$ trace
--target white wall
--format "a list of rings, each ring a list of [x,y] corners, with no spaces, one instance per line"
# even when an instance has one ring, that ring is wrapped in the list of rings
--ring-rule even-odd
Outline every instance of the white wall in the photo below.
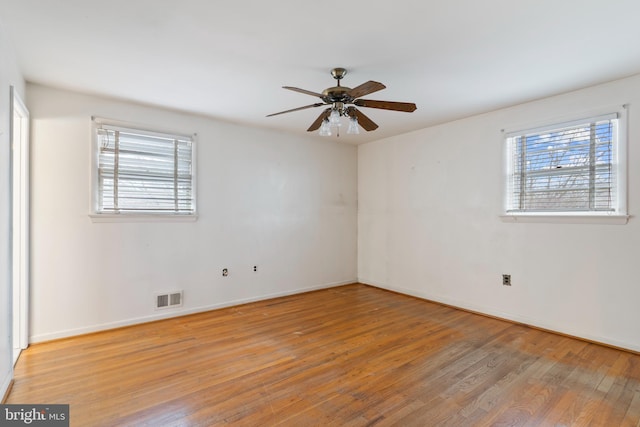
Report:
[[[18,68],[13,48],[0,22],[0,400],[3,396],[12,378],[13,365],[12,356],[12,329],[11,306],[11,250],[10,233],[11,229],[10,216],[11,210],[10,189],[10,86],[14,86],[15,90],[24,98],[24,81]]]
[[[362,282],[606,343],[640,351],[640,221],[632,217],[627,225],[539,223],[506,223],[501,221],[503,158],[501,129],[548,119],[554,119],[605,106],[628,104],[628,212],[637,215],[640,195],[640,75],[630,78],[449,123],[359,146],[358,155],[358,276]],[[504,287],[501,283],[501,273],[512,274],[513,287]]]
[[[301,138],[286,134],[248,128],[200,117],[29,84],[26,89],[32,122],[32,312],[31,342],[39,341],[153,319],[162,316],[175,315],[355,281],[357,276],[357,218],[356,211],[357,171],[357,148],[351,145]],[[91,194],[91,115],[142,124],[177,132],[198,134],[197,167],[198,221],[190,223],[95,223],[89,218]],[[168,311],[156,311],[153,306],[155,292],[176,290],[184,289],[184,308]],[[221,274],[222,268],[229,268],[230,275],[224,279]],[[251,271],[256,264],[259,272]]]

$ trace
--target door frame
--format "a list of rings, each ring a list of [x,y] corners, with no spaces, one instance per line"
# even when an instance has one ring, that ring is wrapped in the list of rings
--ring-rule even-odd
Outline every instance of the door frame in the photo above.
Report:
[[[10,188],[11,196],[11,254],[12,300],[11,307],[12,311],[13,361],[16,362],[21,351],[29,346],[29,315],[30,249],[30,187],[29,112],[17,91],[11,85],[10,90],[10,138],[11,142],[10,171],[11,183]]]

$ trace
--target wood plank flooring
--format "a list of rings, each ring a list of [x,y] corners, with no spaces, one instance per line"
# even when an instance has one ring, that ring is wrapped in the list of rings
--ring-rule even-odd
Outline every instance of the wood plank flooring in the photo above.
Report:
[[[461,311],[363,285],[355,284],[79,337],[34,345],[22,353],[15,370],[15,383],[7,403],[70,403],[71,426],[390,426],[640,426],[640,356],[625,352]]]

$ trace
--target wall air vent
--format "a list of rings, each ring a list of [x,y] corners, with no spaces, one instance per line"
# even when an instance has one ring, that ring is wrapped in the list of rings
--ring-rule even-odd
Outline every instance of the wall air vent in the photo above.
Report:
[[[160,295],[156,295],[156,308],[167,308],[169,305],[169,298],[168,294],[164,294]]]
[[[169,294],[169,305],[172,306],[181,306],[182,304],[182,292],[175,292],[177,293],[173,293]]]
[[[183,305],[183,291],[177,291],[175,292],[159,294],[156,294],[155,299],[155,309],[164,309],[168,308],[179,307]]]

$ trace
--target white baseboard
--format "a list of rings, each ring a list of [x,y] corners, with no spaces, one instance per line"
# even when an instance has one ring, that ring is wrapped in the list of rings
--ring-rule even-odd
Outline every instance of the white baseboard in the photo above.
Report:
[[[29,342],[34,343],[48,341],[80,335],[139,324],[175,317],[177,317],[214,310],[269,299],[340,286],[357,282],[357,278],[352,280],[337,282],[296,289],[295,290],[265,294],[259,296],[229,301],[210,305],[167,312],[112,322],[48,333],[34,335],[30,337]]]
[[[586,340],[636,352],[640,352],[640,347],[639,345],[613,339],[580,331],[574,330],[569,327],[560,327],[547,323],[543,320],[530,318],[516,314],[504,312],[492,308],[480,306],[412,289],[395,286],[388,286],[364,279],[359,279],[359,282],[368,285],[435,302],[444,304],[466,310],[483,314],[501,319],[526,325]]]
[[[13,379],[13,370],[10,370],[2,381],[2,383],[0,387],[0,403],[2,403],[2,399],[7,396],[6,395],[7,391],[8,391],[10,386]]]

